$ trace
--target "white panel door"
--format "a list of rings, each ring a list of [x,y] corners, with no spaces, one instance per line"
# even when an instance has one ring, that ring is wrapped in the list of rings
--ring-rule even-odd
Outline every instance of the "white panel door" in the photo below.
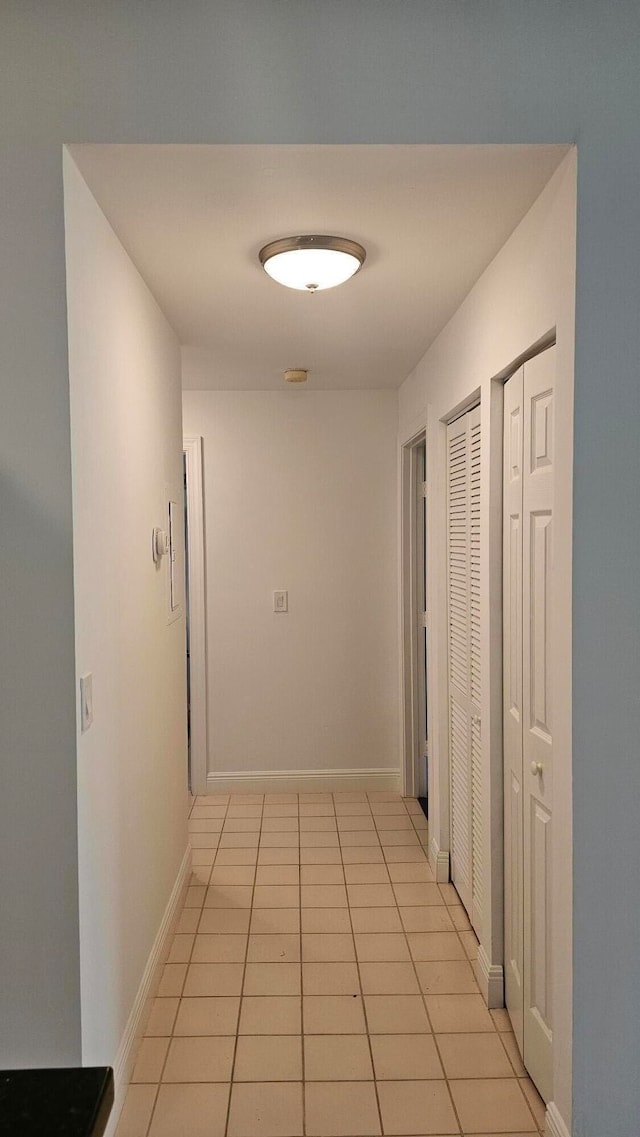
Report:
[[[480,927],[482,908],[482,811],[480,745],[480,495],[481,443],[480,410],[478,406],[447,427],[447,561],[449,732],[451,830],[451,878],[476,930]]]
[[[552,537],[553,489],[553,399],[555,348],[551,348],[526,363],[505,385],[504,430],[503,613],[505,864],[505,977],[507,1006],[525,1065],[544,1099],[549,1101],[552,1091],[552,1014],[550,976],[551,825],[552,821],[552,717],[549,665],[553,634],[549,620],[553,562]]]

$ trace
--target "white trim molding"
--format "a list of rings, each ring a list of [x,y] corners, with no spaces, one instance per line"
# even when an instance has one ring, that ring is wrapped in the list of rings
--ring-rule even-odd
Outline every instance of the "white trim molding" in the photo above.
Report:
[[[429,844],[429,861],[437,883],[445,883],[449,882],[450,876],[450,867],[449,852],[440,850],[435,838],[432,838]]]
[[[206,598],[202,437],[184,437],[183,450],[185,457],[187,526],[187,557],[186,576],[187,582],[190,682],[190,771],[191,789],[194,794],[203,793],[206,787],[208,740],[207,711],[206,627]]]
[[[545,1131],[548,1137],[571,1137],[571,1132],[560,1114],[558,1109],[554,1102],[550,1101],[547,1105],[545,1120]]]
[[[183,904],[191,870],[191,849],[188,845],[147,962],[122,1038],[114,1063],[114,1103],[104,1137],[113,1137],[123,1105],[139,1046],[150,1012],[152,999],[155,995],[169,950],[172,935]]]
[[[385,790],[401,792],[402,773],[399,768],[314,769],[305,771],[297,770],[261,771],[223,771],[209,772],[207,776],[207,793],[235,791],[244,792],[331,792],[369,790]]]
[[[482,943],[478,948],[477,959],[477,977],[481,993],[489,1009],[503,1008],[504,1004],[504,971],[502,965],[491,964]]]

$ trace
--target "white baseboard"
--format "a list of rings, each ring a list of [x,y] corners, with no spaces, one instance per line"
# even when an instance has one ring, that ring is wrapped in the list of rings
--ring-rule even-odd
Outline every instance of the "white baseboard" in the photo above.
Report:
[[[477,956],[477,975],[481,993],[489,1009],[495,1009],[504,1007],[504,970],[502,965],[491,964],[483,946],[479,945]]]
[[[545,1120],[545,1131],[548,1137],[571,1137],[571,1132],[559,1112],[554,1102],[549,1102],[547,1106]]]
[[[429,843],[428,851],[429,861],[437,883],[449,883],[450,875],[449,852],[445,851],[441,851],[433,837]]]
[[[186,850],[170,897],[147,962],[140,984],[114,1063],[114,1103],[104,1137],[113,1137],[122,1107],[135,1061],[137,1050],[145,1029],[152,1002],[158,986],[162,969],[169,950],[170,940],[181,909],[191,870],[191,849],[189,845]]]
[[[294,770],[233,772],[209,772],[207,776],[207,793],[238,792],[268,793],[273,792],[327,792],[381,790],[401,792],[401,770],[396,768],[357,768],[353,769],[315,769],[306,771]]]

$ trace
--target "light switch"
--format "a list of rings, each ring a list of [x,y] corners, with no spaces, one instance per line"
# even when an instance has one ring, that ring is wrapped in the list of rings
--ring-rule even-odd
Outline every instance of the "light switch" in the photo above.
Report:
[[[90,727],[93,721],[92,673],[88,673],[87,675],[80,677],[81,728],[81,732],[85,732]]]
[[[288,591],[284,590],[279,591],[274,591],[273,596],[273,611],[277,613],[288,613]]]

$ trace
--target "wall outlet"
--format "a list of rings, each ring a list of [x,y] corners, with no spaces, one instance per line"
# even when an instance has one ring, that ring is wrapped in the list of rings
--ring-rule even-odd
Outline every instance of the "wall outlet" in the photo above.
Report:
[[[80,677],[80,695],[81,717],[81,731],[84,732],[89,729],[93,721],[93,705],[92,682],[92,673]]]
[[[274,591],[273,596],[273,611],[277,613],[288,613],[288,591],[284,590],[279,591]]]

